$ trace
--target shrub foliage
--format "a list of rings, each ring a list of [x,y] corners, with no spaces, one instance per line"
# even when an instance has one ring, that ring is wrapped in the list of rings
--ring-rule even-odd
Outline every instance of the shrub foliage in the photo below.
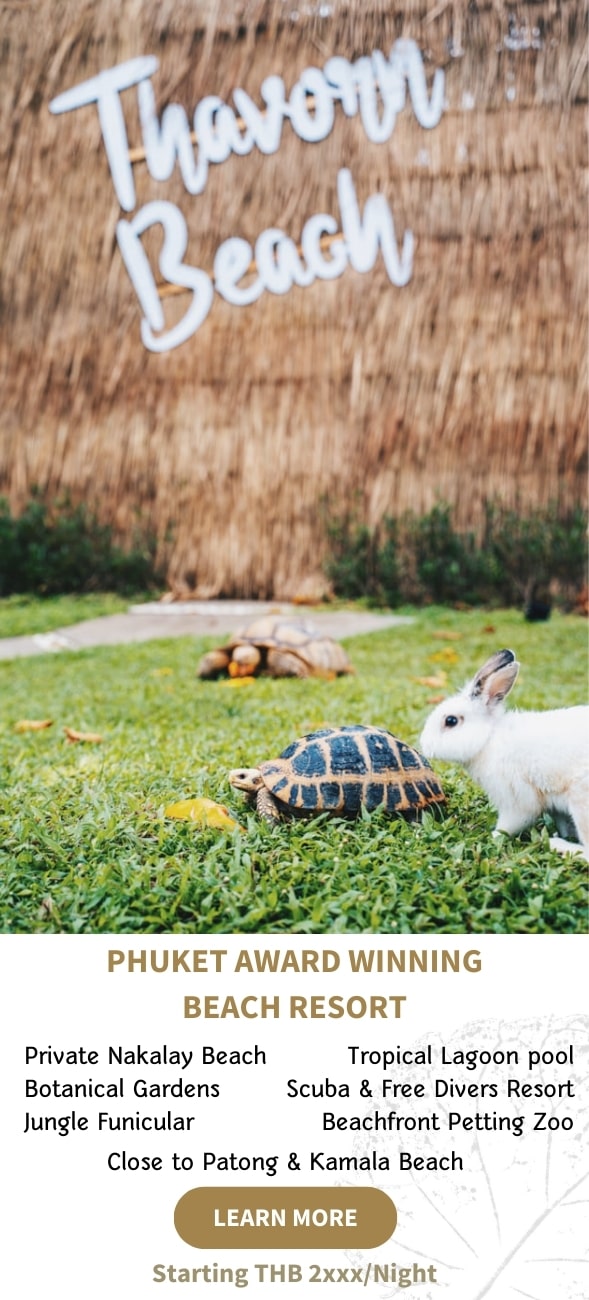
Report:
[[[66,497],[51,507],[38,496],[34,496],[19,516],[12,515],[7,502],[0,498],[0,596],[24,593],[47,595],[106,590],[128,593],[147,589],[157,581],[153,540],[137,534],[131,549],[125,551],[116,545],[110,525],[103,524],[82,504],[74,505]]]
[[[423,517],[408,512],[399,518],[386,517],[378,528],[371,531],[355,511],[337,516],[326,513],[328,548],[326,571],[336,595],[348,599],[366,598],[372,604],[394,606],[404,603],[446,603],[472,605],[489,604],[519,607],[538,591],[549,591],[564,605],[571,605],[587,580],[587,515],[580,506],[563,513],[554,505],[525,514],[487,502],[482,537],[455,528],[449,505],[439,504]]]

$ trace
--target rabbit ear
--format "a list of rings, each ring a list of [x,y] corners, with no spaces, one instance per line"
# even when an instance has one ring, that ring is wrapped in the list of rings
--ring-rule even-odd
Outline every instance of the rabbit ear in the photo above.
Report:
[[[496,652],[489,658],[477,673],[471,685],[469,695],[473,698],[483,697],[487,704],[494,705],[502,701],[511,689],[518,676],[519,665],[512,650],[505,649]]]

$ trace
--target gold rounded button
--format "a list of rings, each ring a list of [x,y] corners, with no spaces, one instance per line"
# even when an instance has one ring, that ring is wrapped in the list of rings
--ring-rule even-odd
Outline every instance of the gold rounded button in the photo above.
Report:
[[[396,1206],[382,1190],[366,1187],[350,1188],[332,1187],[294,1188],[238,1187],[197,1187],[184,1194],[176,1205],[174,1222],[177,1232],[189,1245],[203,1249],[220,1248],[290,1249],[373,1248],[385,1242],[394,1232],[397,1220]]]

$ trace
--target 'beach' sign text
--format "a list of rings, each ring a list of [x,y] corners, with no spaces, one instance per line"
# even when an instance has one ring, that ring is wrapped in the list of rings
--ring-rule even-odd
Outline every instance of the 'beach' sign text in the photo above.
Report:
[[[162,182],[170,177],[177,163],[187,193],[197,196],[205,190],[210,164],[222,164],[231,154],[247,155],[255,148],[266,155],[278,152],[286,119],[300,139],[316,144],[332,131],[337,103],[349,119],[359,115],[369,141],[381,144],[390,138],[398,115],[405,106],[407,88],[416,120],[428,130],[439,122],[444,106],[444,73],[437,69],[429,93],[421,53],[413,40],[396,40],[388,59],[379,51],[351,62],[343,57],[331,57],[322,68],[306,68],[287,98],[283,78],[270,75],[261,85],[262,111],[242,88],[233,91],[234,108],[213,94],[200,100],[193,113],[193,133],[183,106],[170,103],[158,119],[151,79],[159,64],[152,55],[135,58],[103,72],[59,95],[48,107],[57,114],[95,103],[116,195],[123,211],[132,212],[136,204],[133,170],[121,98],[122,92],[136,86],[143,142],[141,154],[153,179]],[[244,306],[257,300],[264,291],[284,295],[294,284],[305,288],[317,279],[336,279],[349,263],[357,271],[368,271],[374,264],[380,247],[390,282],[401,287],[411,279],[414,241],[411,231],[406,231],[399,250],[392,213],[383,193],[370,196],[361,215],[352,178],[348,169],[341,169],[336,180],[341,223],[330,214],[311,215],[302,229],[300,245],[275,226],[262,232],[253,247],[243,238],[229,238],[217,248],[212,276],[184,261],[189,236],[185,218],[177,205],[161,199],[146,203],[131,220],[123,218],[117,224],[117,242],[144,313],[141,328],[143,343],[152,351],[165,352],[189,339],[202,324],[211,310],[215,289],[227,302]],[[160,224],[164,234],[158,270],[165,281],[191,292],[191,302],[182,320],[167,330],[158,286],[140,238],[150,227]]]

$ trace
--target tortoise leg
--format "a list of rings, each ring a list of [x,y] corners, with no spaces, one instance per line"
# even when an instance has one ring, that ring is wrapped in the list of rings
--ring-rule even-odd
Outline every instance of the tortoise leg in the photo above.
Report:
[[[197,671],[197,675],[203,679],[211,679],[216,677],[227,671],[229,663],[230,657],[229,653],[221,649],[217,650],[213,650],[204,655],[200,661]]]
[[[256,804],[257,812],[266,823],[272,827],[276,826],[280,820],[280,813],[278,804],[275,798],[267,788],[263,786],[258,790],[256,797]]]
[[[266,667],[269,674],[274,677],[305,677],[309,675],[308,669],[299,655],[286,650],[272,648],[268,650]]]

